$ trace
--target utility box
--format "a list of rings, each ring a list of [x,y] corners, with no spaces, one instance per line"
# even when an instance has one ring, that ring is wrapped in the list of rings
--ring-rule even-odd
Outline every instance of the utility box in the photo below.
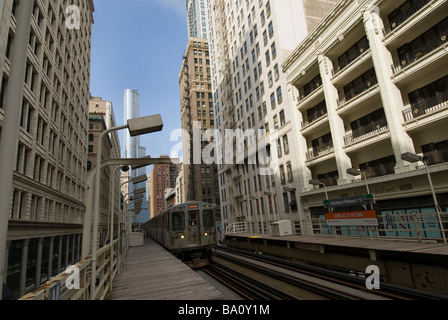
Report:
[[[144,234],[140,232],[131,232],[130,235],[130,247],[138,246],[142,246],[144,243]]]
[[[272,233],[273,236],[282,236],[293,235],[292,221],[290,220],[281,220],[270,224],[271,225]]]

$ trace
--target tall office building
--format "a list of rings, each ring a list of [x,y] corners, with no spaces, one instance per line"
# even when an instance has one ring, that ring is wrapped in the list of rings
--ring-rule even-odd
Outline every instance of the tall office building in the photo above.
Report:
[[[230,138],[230,146],[225,139],[217,140],[221,146],[221,157],[230,160],[219,166],[219,178],[223,226],[236,221],[251,222],[250,227],[264,233],[272,221],[287,219],[297,221],[300,226],[305,219],[298,197],[300,173],[298,161],[295,155],[296,138],[292,133],[292,124],[296,121],[292,112],[293,105],[287,99],[287,82],[280,66],[286,58],[333,6],[336,1],[310,1],[282,0],[238,1],[208,0],[207,4],[209,31],[209,39],[215,122],[215,127],[223,133],[225,129],[233,129],[236,136]],[[270,158],[264,169],[260,162],[261,157],[256,147],[266,142],[266,153]],[[265,130],[268,134],[260,135],[258,129]],[[243,159],[237,163],[236,159]]]
[[[140,95],[137,89],[125,89],[124,98],[124,123],[128,120],[140,117]],[[140,158],[146,156],[146,148],[140,145],[140,136],[132,137],[126,129],[124,135],[124,158]],[[133,217],[132,221],[138,222],[142,222],[142,219],[146,221],[149,216],[148,209],[149,211],[149,205],[147,201],[144,201],[140,215]],[[131,170],[130,174],[130,178],[137,177],[137,176],[146,175],[146,166],[135,170]],[[135,189],[146,188],[147,182],[142,182],[135,185],[131,184],[129,187],[129,192],[131,192]]]
[[[187,13],[188,25],[188,33],[189,37],[206,39],[208,32],[208,22],[206,16],[206,0],[186,0]]]
[[[203,161],[194,161],[196,153],[202,152],[208,143],[195,141],[194,129],[201,134],[209,129],[214,129],[215,125],[210,73],[210,61],[208,43],[206,39],[190,38],[186,50],[179,78],[179,82],[181,103],[181,122],[182,128],[188,133],[188,137],[183,137],[183,177],[185,192],[184,198],[188,201],[202,201],[219,205],[220,204],[217,168],[217,164],[207,164]]]
[[[166,210],[165,193],[166,189],[171,188],[175,188],[176,184],[176,179],[179,173],[179,165],[173,164],[155,164],[151,170],[149,182],[150,182],[150,193],[151,191],[150,200],[150,217],[152,218],[162,213]],[[164,155],[159,158],[170,158],[166,155]]]
[[[448,209],[448,113],[448,55],[446,49],[448,45],[448,1],[365,1],[340,1],[322,22],[293,52],[285,61],[282,67],[286,72],[296,120],[293,130],[299,144],[297,156],[300,164],[302,191],[301,195],[308,216],[325,221],[322,202],[327,195],[332,199],[374,193],[381,236],[441,239],[440,225],[434,216],[436,200],[442,212]],[[425,157],[433,186],[432,193],[424,162],[412,163],[401,158],[406,152]],[[311,179],[319,180],[321,188],[314,187],[307,182]],[[425,222],[415,228],[412,223],[418,219]]]
[[[135,89],[126,89],[124,96],[124,123],[128,120],[140,117],[140,96],[139,92]],[[140,145],[140,136],[131,137],[128,131],[124,131],[124,158],[138,158],[146,156],[146,148]],[[143,167],[136,170],[131,170],[131,177],[134,177],[146,174],[146,167]],[[134,186],[136,189],[141,188],[146,188],[146,183],[144,182]]]
[[[6,185],[5,176],[12,174],[12,189],[2,193],[11,198],[0,203],[9,205],[9,210],[1,209],[0,256],[0,278],[5,286],[3,298],[17,299],[66,269],[67,265],[79,262],[85,207],[89,119],[91,34],[94,8],[93,1],[77,1],[80,17],[79,29],[71,23],[72,15],[66,13],[66,8],[72,5],[72,1],[5,0],[0,2],[0,144],[3,171],[8,164],[3,157],[15,153],[13,172],[2,172],[2,183]]]

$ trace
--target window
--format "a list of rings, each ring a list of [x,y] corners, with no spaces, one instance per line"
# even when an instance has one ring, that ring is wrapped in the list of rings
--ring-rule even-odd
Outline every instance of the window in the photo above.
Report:
[[[428,165],[431,165],[441,163],[448,162],[448,140],[447,140],[436,143],[431,143],[424,145],[422,145],[422,151],[424,155],[424,156],[428,157],[427,162]]]
[[[291,163],[288,163],[287,166],[287,170],[288,182],[293,182],[294,178],[293,177],[292,167]]]
[[[339,57],[337,63],[335,63],[335,73],[336,73],[344,68],[367,50],[369,49],[369,43],[366,36],[365,36]]]
[[[280,126],[282,126],[286,124],[285,114],[284,110],[281,110],[279,114],[280,120]]]
[[[282,96],[282,92],[281,87],[278,87],[276,91],[277,95],[277,98],[278,104],[281,104],[283,100]]]
[[[283,145],[284,153],[287,154],[289,153],[289,145],[288,136],[286,135],[282,137],[283,141]]]
[[[394,168],[396,164],[395,158],[393,155],[361,164],[360,163],[359,168],[366,176],[368,178],[378,177],[395,173]]]
[[[313,79],[309,82],[303,86],[304,97],[308,96],[310,94],[317,89],[322,85],[322,79],[320,74]]]
[[[182,212],[173,212],[172,215],[172,231],[181,231],[185,229],[185,224],[184,213]]]
[[[277,141],[277,147],[278,157],[282,157],[282,152],[281,141],[279,138]]]
[[[448,75],[426,86],[416,90],[408,94],[412,110],[413,117],[416,117],[426,113],[428,109],[448,101]]]
[[[272,21],[268,24],[268,29],[270,39],[273,35],[274,33],[273,25]]]
[[[279,69],[278,64],[276,64],[273,69],[274,69],[274,78],[276,82],[279,78]]]
[[[266,62],[267,67],[270,63],[270,53],[268,49],[265,54]]]
[[[358,95],[367,90],[373,86],[377,84],[377,80],[374,68],[372,68],[365,73],[348,84],[344,87],[344,92],[346,101],[348,101]]]
[[[328,187],[329,186],[334,186],[338,184],[337,182],[338,178],[339,180],[338,171],[334,171],[326,173],[318,175],[317,176],[317,180],[323,183]],[[323,188],[322,184],[321,186],[320,184],[319,188]]]
[[[284,165],[282,165],[278,168],[280,168],[280,174],[281,184],[285,184],[286,182],[285,172]]]
[[[387,122],[385,116],[384,110],[385,109],[381,108],[355,121],[351,122],[351,126],[353,134],[353,138],[356,138],[384,127],[387,126]]]
[[[279,125],[278,127],[278,117],[276,114],[273,118],[274,124],[274,129],[278,129]]]
[[[275,42],[271,45],[272,59],[275,59],[276,57],[276,53],[277,55],[276,51],[276,47]]]
[[[275,95],[273,92],[270,97],[271,103],[271,108],[274,109],[275,109],[276,105]]]

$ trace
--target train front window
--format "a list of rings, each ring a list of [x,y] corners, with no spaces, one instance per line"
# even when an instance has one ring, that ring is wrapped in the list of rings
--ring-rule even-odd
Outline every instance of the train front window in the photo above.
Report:
[[[185,225],[184,216],[183,212],[173,212],[172,215],[172,231],[181,231],[185,229]]]
[[[214,224],[213,214],[213,210],[204,210],[203,213],[203,227],[206,228],[213,228]]]
[[[195,226],[197,225],[198,211],[196,210],[192,211],[189,211],[189,226]]]

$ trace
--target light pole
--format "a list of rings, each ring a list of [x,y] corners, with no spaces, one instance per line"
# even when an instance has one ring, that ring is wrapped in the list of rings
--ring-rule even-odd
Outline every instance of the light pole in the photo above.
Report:
[[[309,183],[312,185],[322,185],[324,186],[324,190],[326,195],[326,200],[329,200],[327,189],[326,183],[325,185],[323,182],[316,180],[309,180]]]
[[[93,186],[96,176],[97,168],[94,166],[90,171],[87,178],[87,191],[86,208],[84,216],[83,229],[83,237],[82,250],[81,261],[89,256],[91,248],[91,224],[93,204]],[[100,169],[108,166],[125,165],[133,166],[136,165],[141,165],[168,164],[176,163],[180,160],[176,158],[130,158],[108,159],[102,161]]]
[[[409,152],[401,154],[401,159],[408,162],[415,163],[419,161],[421,161],[424,165],[428,179],[430,187],[438,218],[440,225],[442,236],[445,243],[447,242],[442,222],[441,215],[441,209],[438,202],[435,191],[432,181],[427,163],[427,159],[429,159],[425,156],[420,156]]]
[[[126,125],[111,128],[103,131],[99,137],[97,145],[96,169],[97,168],[95,179],[94,208],[94,219],[92,245],[92,257],[91,280],[91,295],[90,299],[95,301],[95,291],[97,252],[97,240],[98,224],[100,192],[101,174],[101,168],[102,142],[106,135],[112,132],[125,129],[128,129],[131,137],[154,132],[161,131],[163,127],[163,123],[160,114],[151,116],[133,119],[128,120]]]
[[[352,168],[350,168],[346,170],[347,174],[349,174],[353,176],[356,176],[361,175],[364,179],[367,191],[367,194],[370,194],[369,185],[368,187],[367,179],[366,175],[359,170]]]

